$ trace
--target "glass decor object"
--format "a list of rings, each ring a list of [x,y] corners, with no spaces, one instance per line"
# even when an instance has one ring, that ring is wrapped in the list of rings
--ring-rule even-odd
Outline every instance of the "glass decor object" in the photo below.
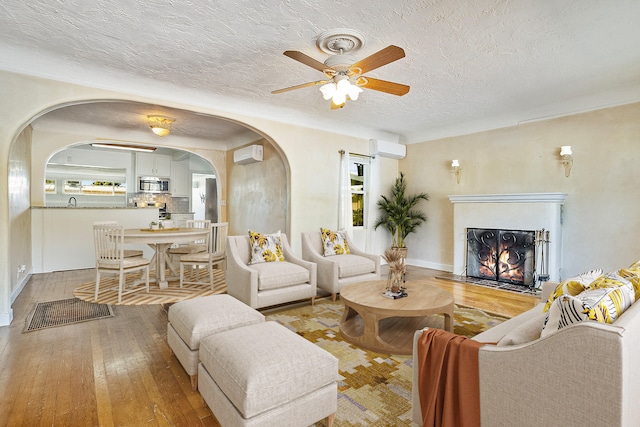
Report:
[[[391,292],[396,293],[403,287],[405,270],[405,258],[402,252],[397,248],[390,248],[385,251],[383,257],[388,264],[389,270],[386,289]]]

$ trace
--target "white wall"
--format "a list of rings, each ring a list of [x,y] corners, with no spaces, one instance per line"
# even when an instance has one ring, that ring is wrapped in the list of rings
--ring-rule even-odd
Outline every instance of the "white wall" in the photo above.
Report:
[[[400,161],[400,170],[405,173],[410,191],[427,191],[431,196],[426,208],[429,219],[428,223],[408,239],[409,258],[423,265],[448,268],[453,264],[453,206],[448,199],[448,195],[465,194],[527,193],[558,192],[567,194],[563,215],[562,275],[566,277],[597,267],[609,270],[625,267],[640,258],[640,179],[640,103],[629,105],[485,132],[409,145],[406,159]],[[566,177],[559,155],[561,145],[572,145],[574,162],[570,177]],[[463,167],[459,185],[450,169],[451,159],[459,159]]]

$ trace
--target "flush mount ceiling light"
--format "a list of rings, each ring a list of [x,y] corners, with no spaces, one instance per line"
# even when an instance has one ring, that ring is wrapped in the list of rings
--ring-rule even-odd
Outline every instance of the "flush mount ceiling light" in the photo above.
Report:
[[[169,135],[171,131],[171,127],[175,119],[163,116],[158,116],[150,115],[147,116],[149,125],[152,131],[158,136],[163,137]]]

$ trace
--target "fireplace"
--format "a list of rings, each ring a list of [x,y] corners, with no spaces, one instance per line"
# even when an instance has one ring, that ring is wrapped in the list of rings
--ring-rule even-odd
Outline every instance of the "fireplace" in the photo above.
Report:
[[[485,279],[525,286],[533,288],[535,277],[536,231],[491,229],[483,228],[467,228],[467,251],[466,264],[467,276],[481,279]]]
[[[535,255],[537,282],[546,280],[557,281],[561,280],[562,226],[562,208],[567,195],[563,193],[514,193],[512,194],[494,194],[452,195],[448,197],[453,205],[453,265],[449,268],[453,274],[462,276],[467,275],[467,229],[474,227],[484,227],[484,229],[522,230],[545,230],[545,238],[538,239],[538,250]],[[544,247],[544,256],[541,254]],[[517,285],[508,285],[504,285],[521,287]],[[543,246],[540,242],[546,242]],[[546,275],[545,279],[540,275]]]

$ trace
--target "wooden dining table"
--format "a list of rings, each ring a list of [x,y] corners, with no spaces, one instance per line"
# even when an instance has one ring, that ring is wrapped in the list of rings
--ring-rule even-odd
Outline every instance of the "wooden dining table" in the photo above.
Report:
[[[175,276],[176,271],[167,258],[166,254],[166,250],[174,244],[187,243],[204,239],[211,229],[206,228],[183,228],[161,229],[155,230],[156,229],[124,229],[124,240],[125,244],[146,244],[155,250],[155,252],[150,265],[155,266],[156,274],[156,278],[149,280],[158,282],[159,288],[163,289],[168,287],[168,277],[165,275],[167,266]]]

